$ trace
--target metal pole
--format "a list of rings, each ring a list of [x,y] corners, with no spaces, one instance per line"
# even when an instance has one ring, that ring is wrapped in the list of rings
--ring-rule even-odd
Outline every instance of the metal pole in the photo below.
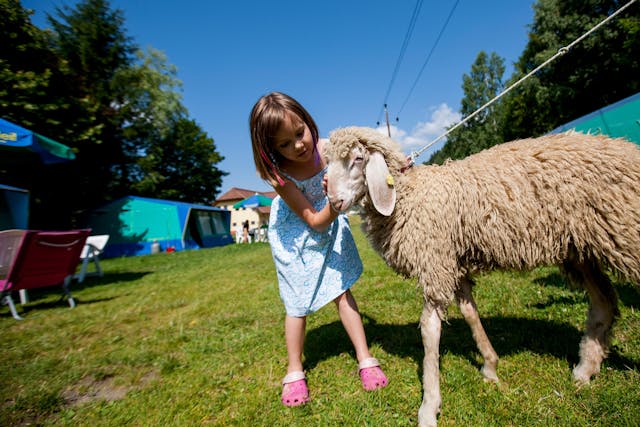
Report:
[[[387,104],[384,104],[385,113],[387,128],[388,132],[388,136],[391,137],[390,128],[389,119],[388,115]]]

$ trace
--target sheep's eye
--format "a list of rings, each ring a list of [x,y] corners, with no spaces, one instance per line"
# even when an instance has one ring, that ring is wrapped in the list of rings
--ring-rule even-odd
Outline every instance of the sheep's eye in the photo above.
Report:
[[[362,167],[360,166],[363,162],[363,156],[357,156],[355,157],[354,157],[352,162],[350,166],[350,169],[352,169],[356,167]]]

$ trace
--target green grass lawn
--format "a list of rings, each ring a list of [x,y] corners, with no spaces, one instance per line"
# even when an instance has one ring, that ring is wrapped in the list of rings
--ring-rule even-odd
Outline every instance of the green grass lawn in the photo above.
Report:
[[[102,261],[105,277],[89,279],[71,288],[79,306],[71,310],[56,292],[31,292],[32,302],[18,308],[26,320],[18,323],[5,305],[0,310],[2,370],[0,377],[0,425],[175,426],[215,425],[226,426],[415,426],[422,394],[421,367],[423,352],[418,324],[422,304],[415,284],[394,274],[371,249],[356,224],[353,228],[365,271],[353,290],[362,313],[372,352],[381,362],[391,382],[387,389],[366,393],[359,382],[353,351],[332,303],[309,318],[305,351],[305,364],[312,401],[301,408],[286,408],[280,403],[281,381],[286,369],[282,308],[269,246],[263,243]],[[585,294],[567,289],[556,268],[542,268],[529,273],[493,273],[478,277],[475,295],[488,335],[501,358],[498,370],[500,384],[483,383],[479,370],[481,359],[465,323],[456,307],[451,307],[441,340],[441,380],[443,411],[439,421],[442,426],[631,426],[640,424],[640,290],[624,284],[619,286],[621,316],[614,329],[612,350],[598,377],[589,385],[578,389],[572,382],[571,369],[575,363],[587,309]]]

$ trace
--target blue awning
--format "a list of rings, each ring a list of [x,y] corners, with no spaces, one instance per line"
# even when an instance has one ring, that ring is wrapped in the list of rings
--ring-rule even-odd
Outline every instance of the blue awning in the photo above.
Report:
[[[45,164],[50,164],[64,162],[70,160],[75,159],[75,154],[71,148],[58,142],[3,119],[0,119],[0,150],[8,152],[17,152],[30,151],[39,155],[41,161]]]

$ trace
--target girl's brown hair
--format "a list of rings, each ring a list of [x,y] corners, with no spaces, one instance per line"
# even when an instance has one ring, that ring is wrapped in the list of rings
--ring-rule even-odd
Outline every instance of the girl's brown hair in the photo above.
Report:
[[[260,177],[274,186],[285,184],[280,174],[278,163],[281,159],[279,153],[273,149],[273,138],[288,114],[293,113],[308,126],[313,138],[316,147],[319,132],[316,124],[311,116],[301,104],[288,95],[278,92],[273,92],[260,98],[253,107],[250,116],[250,129],[253,153],[256,169]]]

